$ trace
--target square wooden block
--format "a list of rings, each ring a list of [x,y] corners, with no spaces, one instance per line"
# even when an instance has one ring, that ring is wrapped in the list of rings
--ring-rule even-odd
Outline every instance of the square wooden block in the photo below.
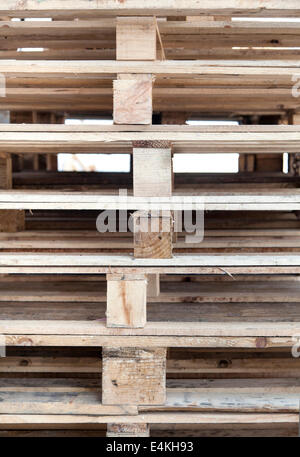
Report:
[[[113,115],[115,124],[138,124],[147,125],[152,123],[152,75],[136,75],[136,77],[131,79],[122,79],[114,80],[113,85],[113,92],[114,100]]]
[[[166,398],[166,348],[115,348],[103,347],[102,396],[102,403],[106,405],[164,405]]]
[[[156,29],[155,18],[151,17],[118,17],[116,24],[116,38],[117,60],[156,60]]]
[[[134,277],[128,279],[127,275],[119,279],[117,275],[107,275],[107,327],[143,328],[146,323],[147,290],[147,279],[145,275],[141,275],[141,278],[138,279]]]
[[[134,236],[134,257],[139,258],[172,258],[172,254],[173,222],[173,216],[171,211],[165,211],[161,212],[157,211],[157,216],[154,211],[150,212],[142,211],[137,211],[132,215]]]

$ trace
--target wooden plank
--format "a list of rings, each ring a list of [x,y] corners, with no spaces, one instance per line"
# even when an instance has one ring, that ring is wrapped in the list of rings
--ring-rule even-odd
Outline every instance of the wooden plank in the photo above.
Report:
[[[268,153],[297,152],[300,139],[299,126],[291,126],[283,125],[276,128],[267,127],[251,128],[247,129],[243,126],[238,128],[214,129],[189,126],[174,126],[170,125],[152,126],[113,126],[104,128],[80,127],[76,128],[62,125],[52,126],[43,125],[37,126],[6,125],[0,127],[0,151],[6,152],[38,154],[45,152],[51,153],[66,152],[102,152],[132,152],[132,142],[172,142],[174,153],[193,152],[217,152]]]
[[[31,266],[15,266],[1,267],[1,274],[28,274],[33,275],[37,274],[54,275],[52,274],[61,275],[69,274],[76,275],[82,275],[116,274],[130,274],[134,273],[159,274],[167,274],[202,275],[220,275],[220,277],[226,277],[226,275],[235,275],[239,274],[252,275],[269,275],[273,274],[280,275],[285,274],[289,275],[300,274],[300,267],[294,266],[266,266],[258,266],[234,267],[226,266],[226,270],[222,267],[218,267],[188,266],[190,267],[162,266],[134,267],[126,266],[114,266],[110,267],[100,266],[96,267],[74,266],[65,266],[61,267],[49,266],[41,266],[37,267]]]
[[[146,323],[146,311],[147,285],[146,276],[142,275],[138,278],[135,276],[126,275],[120,278],[119,276],[109,274],[107,277],[107,327],[114,327],[143,328]]]
[[[273,323],[277,331],[282,331],[283,314],[287,323],[300,322],[299,299],[294,300],[292,295],[286,303],[280,303],[279,300],[282,295],[275,296],[273,307],[270,303],[272,296],[268,302],[263,301],[259,302],[252,301],[256,297],[251,297],[250,303],[238,300],[244,296],[234,296],[232,300],[227,296],[215,299],[211,296],[205,301],[205,295],[194,300],[192,296],[175,296],[168,300],[164,297],[147,301],[152,304],[148,308],[148,321],[152,324],[151,328],[159,333],[164,322],[169,322],[166,332],[178,331],[176,325],[180,322],[188,328],[191,322],[201,322],[218,323],[222,321],[227,325],[231,324],[236,325],[241,324],[241,330],[256,323],[260,325],[265,322],[269,325]],[[83,334],[87,320],[105,322],[105,303],[90,303],[85,301],[72,303],[64,301],[55,303],[42,300],[31,303],[25,296],[24,305],[20,301],[16,303],[8,302],[2,302],[0,307],[2,320],[10,323],[12,329],[14,320],[37,321],[54,321],[63,328],[63,324],[66,324],[65,328],[72,332],[72,322],[74,322],[74,328],[78,328]],[[195,332],[201,334],[201,326],[194,325]],[[102,329],[95,326],[94,331],[98,333]],[[93,326],[87,331],[92,332]],[[15,328],[20,325],[16,323]]]
[[[299,359],[275,355],[271,357],[258,357],[258,354],[252,354],[248,357],[243,353],[234,354],[229,352],[221,353],[216,353],[216,357],[207,357],[207,354],[203,353],[191,358],[180,359],[176,354],[173,359],[172,351],[167,363],[167,373],[172,373],[177,374],[182,373],[182,377],[186,374],[193,376],[200,376],[205,378],[209,378],[217,376],[223,377],[228,376],[236,378],[255,378],[255,380],[262,378],[272,379],[277,378],[298,378],[299,374]]]
[[[163,21],[158,20],[158,25],[160,32],[163,37],[169,37],[173,35],[186,35],[186,39],[192,39],[191,35],[212,35],[221,34],[226,36],[235,35],[247,35],[249,39],[254,38],[259,39],[259,35],[270,35],[279,34],[283,36],[290,35],[294,36],[299,34],[299,23],[294,21],[288,22],[283,17],[281,21],[252,21],[254,20],[232,21],[218,16],[214,21],[212,17],[198,17],[193,17],[193,22],[188,22],[183,20],[175,21]],[[0,36],[6,36],[15,38],[28,36],[32,39],[40,40],[44,35],[62,39],[67,36],[81,36],[90,32],[89,38],[104,34],[107,38],[116,33],[116,18],[99,17],[101,18],[76,21],[65,20],[45,21],[20,21],[0,20]]]
[[[175,191],[172,197],[135,197],[131,195],[125,196],[118,196],[115,191],[105,194],[97,191],[93,192],[63,191],[32,191],[24,190],[0,191],[0,209],[25,209],[32,210],[36,209],[77,210],[130,210],[151,211],[155,214],[158,210],[167,212],[171,210],[182,210],[185,203],[185,209],[197,209],[229,211],[238,211],[242,210],[255,211],[292,211],[300,209],[300,193],[298,189],[282,189],[271,191],[264,190],[255,191],[251,190],[240,192],[235,190],[231,192],[196,192]],[[165,227],[167,228],[167,221]]]
[[[97,61],[86,60],[76,61],[67,60],[62,62],[50,61],[35,61],[25,60],[13,62],[3,60],[0,63],[0,72],[7,77],[12,76],[29,76],[33,77],[46,76],[70,76],[74,77],[74,73],[79,77],[85,75],[112,75],[120,73],[126,74],[130,73],[141,74],[155,74],[163,76],[174,75],[188,76],[189,75],[218,75],[237,76],[241,75],[248,76],[272,76],[276,77],[283,76],[287,78],[291,78],[299,67],[299,60],[263,60],[258,62],[257,60],[230,60],[226,61],[220,60],[190,60],[187,65],[186,61],[182,62],[173,60],[157,61],[145,61],[142,64],[134,61],[111,61],[107,60]]]
[[[157,286],[157,275],[149,275],[147,288],[149,289],[149,276],[154,280],[153,293],[147,297],[149,303],[188,303],[192,310],[191,303],[245,303],[250,304],[273,303],[275,308],[275,303],[296,304],[300,302],[300,283],[298,277],[288,279],[274,275],[268,278],[256,276],[249,278],[238,277],[234,280],[227,275],[228,280],[222,278],[198,277],[194,278],[178,277],[173,278],[169,275],[162,278],[160,294],[156,294],[159,284]],[[32,307],[36,302],[36,311],[40,307],[39,302],[48,303],[95,303],[95,306],[106,301],[106,293],[104,281],[99,276],[95,279],[76,277],[76,280],[72,280],[68,277],[60,279],[48,277],[44,279],[28,277],[19,278],[3,278],[0,283],[0,302],[18,302],[29,303]],[[121,280],[122,275],[114,275]]]
[[[300,366],[298,359],[276,353],[270,357],[253,353],[247,355],[243,352],[217,352],[211,356],[200,349],[196,352],[186,348],[182,351],[178,349],[171,349],[167,361],[167,371],[169,378],[174,375],[183,377],[187,375],[205,379],[219,377],[256,379],[266,378],[269,385],[272,377],[273,393],[275,393],[275,384],[274,379],[281,378],[277,385],[277,393],[280,393],[280,388],[284,379],[288,379],[291,393],[293,385],[296,389],[296,378],[299,378]],[[100,374],[102,370],[102,362],[100,357],[77,357],[53,356],[43,352],[44,356],[37,356],[29,354],[22,356],[10,356],[0,359],[0,371],[2,375],[12,373],[63,373],[68,375],[79,373]],[[29,386],[27,381],[26,386],[13,386],[11,379],[5,383],[0,383],[1,391],[20,391],[21,389],[38,391],[38,385]],[[72,387],[70,379],[65,379],[69,392],[73,389],[78,392],[86,387],[76,385]],[[47,391],[62,391],[64,387],[51,384],[51,387],[46,386]],[[95,387],[99,392],[98,380],[94,379]],[[90,391],[92,386],[85,389]]]
[[[42,17],[73,16],[78,17],[85,16],[92,17],[96,15],[107,16],[132,16],[156,15],[159,16],[191,16],[195,15],[232,16],[263,16],[261,17],[277,16],[281,17],[298,16],[300,13],[299,5],[297,0],[246,0],[242,3],[238,0],[228,0],[225,5],[222,0],[203,0],[200,5],[197,0],[175,0],[170,3],[168,0],[163,0],[156,4],[149,0],[145,0],[142,4],[137,0],[130,0],[125,3],[117,3],[113,0],[107,0],[100,2],[96,0],[76,0],[75,4],[70,0],[66,0],[62,3],[58,0],[46,0],[41,3],[39,0],[32,0],[24,5],[15,0],[7,0],[5,7],[1,11],[1,16],[26,17],[31,17],[35,16]]]
[[[56,402],[59,398],[58,394],[52,396],[49,402],[38,402],[34,401],[34,395],[32,401],[27,402],[19,398],[15,394],[15,401],[5,401],[5,393],[1,393],[1,397],[3,400],[0,405],[0,415],[5,414],[9,412],[9,414],[24,414],[28,415],[35,414],[41,414],[62,415],[66,414],[75,415],[79,415],[83,414],[109,416],[137,414],[137,408],[130,406],[110,406],[102,405],[99,399],[99,405],[90,403],[84,404],[77,404],[68,397],[66,402],[62,401]]]
[[[156,60],[156,30],[155,19],[152,17],[117,17],[116,22],[116,38],[117,60]]]
[[[273,425],[279,424],[282,426],[285,424],[298,424],[299,420],[299,415],[294,413],[222,413],[206,413],[180,412],[176,413],[172,412],[145,413],[134,416],[99,416],[77,415],[24,415],[4,414],[0,415],[0,422],[1,426],[17,425],[22,426],[23,431],[26,426],[47,424],[48,427],[53,425],[78,425],[112,423],[126,423],[171,424],[214,424],[214,426],[221,424],[240,424],[256,424]]]
[[[223,393],[209,394],[194,392],[177,392],[168,391],[165,410],[175,410],[181,407],[188,411],[199,410],[199,411],[215,413],[215,412],[256,413],[281,413],[297,413],[299,410],[299,394],[292,395],[286,394],[282,392],[277,395],[263,394],[237,394],[239,393],[232,394],[229,387],[227,391]],[[141,407],[141,412],[148,407]]]
[[[0,358],[0,372],[7,375],[9,373],[66,373],[88,373],[90,374],[101,373],[101,357],[61,357],[63,356],[56,357],[44,356],[40,357],[34,356],[25,357],[9,356]],[[3,385],[0,385],[0,390],[4,389]],[[77,385],[75,389],[80,389]]]
[[[183,323],[174,321],[148,322],[143,329],[119,328],[118,330],[106,327],[105,323],[96,320],[92,321],[81,320],[1,320],[0,323],[1,334],[6,335],[9,341],[9,335],[28,335],[27,339],[30,340],[30,336],[37,335],[46,335],[71,336],[76,335],[85,337],[89,340],[88,336],[102,338],[103,341],[111,341],[114,337],[117,342],[113,343],[113,347],[120,346],[131,340],[136,343],[139,341],[146,341],[148,336],[149,341],[164,340],[164,337],[172,337],[171,342],[176,342],[176,337],[180,343],[180,337],[184,337],[188,342],[188,337],[198,337],[200,342],[202,337],[208,337],[218,339],[218,337],[228,338],[235,337],[241,338],[242,337],[249,338],[253,337],[258,348],[263,348],[268,347],[269,341],[272,342],[272,338],[278,337],[287,338],[291,341],[293,336],[300,334],[300,325],[299,321],[294,322],[284,321],[273,322],[259,321],[239,321],[185,322],[183,328]]]
[[[159,405],[165,403],[166,349],[159,348],[157,349],[145,348],[117,348],[103,347],[102,399],[103,404],[108,405],[128,404],[135,405]]]
[[[263,343],[264,349],[275,348],[291,348],[295,342],[293,337],[271,337],[262,340],[256,337],[209,337],[163,336],[159,337],[151,336],[124,336],[120,337],[114,336],[58,335],[30,335],[12,334],[6,336],[7,346],[41,346],[58,347],[62,346],[83,347],[93,347],[106,346],[119,348],[119,346],[136,348],[137,347],[151,347],[155,348],[166,347],[187,347],[216,349],[230,349],[234,348],[253,349],[261,348]]]
[[[109,274],[109,267],[130,267],[134,269],[136,267],[143,267],[151,273],[151,267],[165,267],[166,269],[170,267],[176,267],[184,272],[185,267],[234,267],[243,266],[254,267],[267,266],[272,267],[289,266],[300,267],[300,255],[296,254],[283,254],[273,253],[240,255],[241,254],[231,255],[216,254],[206,255],[196,255],[180,254],[173,256],[173,258],[154,259],[148,258],[134,258],[128,255],[124,255],[68,254],[25,254],[4,253],[0,254],[0,267],[7,267],[11,266],[17,269],[18,266],[53,267],[72,267],[80,264],[83,267],[99,267],[99,272],[101,266],[106,267]]]
[[[25,124],[12,123],[10,124],[0,124],[0,132],[5,133],[13,132],[18,133],[30,132],[47,134],[54,133],[101,133],[101,135],[115,133],[121,135],[129,132],[136,133],[140,133],[139,137],[133,137],[132,140],[137,141],[165,141],[166,134],[174,133],[174,136],[167,141],[176,141],[176,133],[181,134],[188,133],[192,136],[200,133],[209,135],[211,139],[213,134],[216,135],[215,139],[221,141],[226,140],[226,133],[229,139],[235,138],[234,133],[240,141],[248,140],[251,133],[253,138],[264,139],[259,137],[259,133],[266,135],[266,140],[271,141],[272,137],[271,134],[277,136],[283,141],[286,135],[288,139],[300,139],[295,134],[300,133],[300,125],[213,125],[164,125],[156,124],[149,126],[133,126],[99,125],[95,126],[91,125],[37,124]],[[144,136],[151,133],[161,133],[165,137],[151,136]],[[179,137],[181,142],[184,140],[184,136]],[[205,135],[202,139],[206,139]],[[219,139],[220,133],[222,135]]]

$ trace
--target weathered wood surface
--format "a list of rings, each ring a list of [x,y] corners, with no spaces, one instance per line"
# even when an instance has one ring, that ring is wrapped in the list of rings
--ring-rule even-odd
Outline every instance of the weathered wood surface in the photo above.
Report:
[[[226,211],[250,210],[257,211],[289,211],[300,210],[300,190],[296,189],[269,190],[254,190],[226,192],[192,191],[193,192],[175,191],[171,197],[135,197],[130,194],[121,197],[116,191],[99,192],[99,191],[90,192],[51,190],[37,190],[33,191],[27,190],[0,190],[0,209],[25,209],[32,210],[36,209],[59,210],[115,210],[119,209],[128,210],[194,210],[198,209]]]
[[[158,316],[164,313],[164,307],[154,306],[154,303],[159,304],[165,304],[166,308],[168,303],[175,307],[179,303],[182,307],[186,302],[186,308],[190,307],[190,312],[196,312],[198,303],[245,303],[249,313],[251,306],[258,306],[257,303],[271,303],[274,307],[274,315],[277,311],[275,303],[295,304],[300,301],[300,283],[297,276],[288,279],[278,277],[274,274],[274,279],[263,276],[245,280],[238,276],[233,278],[229,277],[227,281],[219,281],[215,278],[204,277],[202,281],[198,280],[191,282],[189,278],[179,277],[169,281],[169,275],[161,281],[159,295],[148,295],[147,301],[153,304],[150,308],[159,310]],[[68,276],[58,280],[54,277],[48,277],[44,280],[27,277],[22,280],[13,277],[9,280],[4,278],[0,281],[0,302],[23,302],[24,306],[26,302],[34,304],[39,302],[52,303],[59,308],[59,303],[79,303],[90,304],[90,313],[99,306],[99,311],[103,312],[100,304],[106,302],[106,286],[101,277],[93,280],[89,278],[80,277],[74,281],[69,280]],[[197,312],[202,313],[202,305]],[[0,313],[4,313],[4,304]],[[133,284],[139,279],[132,279]],[[79,306],[78,311],[85,309]],[[36,304],[36,313],[39,308]],[[60,310],[64,313],[64,307]],[[94,309],[92,303],[96,304]],[[261,312],[262,316],[265,308]],[[238,318],[242,316],[232,316]]]
[[[107,326],[114,328],[119,327],[138,328],[142,328],[146,325],[147,281],[145,275],[125,275],[121,276],[111,275],[107,275],[107,309],[106,313],[107,321]]]
[[[300,137],[300,126],[294,125],[269,126],[205,127],[164,125],[142,126],[123,126],[119,125],[102,127],[82,126],[48,125],[44,124],[40,125],[1,124],[0,129],[0,152],[20,153],[24,154],[70,152],[120,152],[127,153],[132,152],[132,143],[136,141],[165,141],[173,143],[173,153],[214,152],[233,152],[246,153],[250,151],[257,153],[269,153],[298,152]]]
[[[106,405],[163,405],[165,402],[166,388],[166,349],[160,348],[144,348],[140,346],[137,348],[127,348],[123,346],[118,348],[103,347],[102,386],[102,402]]]
[[[152,123],[152,87],[153,83],[151,74],[129,75],[131,74],[123,74],[118,75],[118,79],[113,81],[113,114],[114,124],[149,125]]]
[[[171,3],[167,0],[154,4],[153,1],[145,0],[142,4],[137,0],[130,0],[125,3],[117,3],[113,0],[105,0],[100,3],[96,0],[77,0],[74,2],[69,0],[62,3],[57,0],[47,0],[43,2],[36,0],[32,0],[25,5],[21,4],[16,0],[7,0],[1,9],[1,15],[5,16],[22,17],[30,17],[34,16],[41,17],[57,17],[61,16],[74,17],[93,17],[97,14],[103,16],[142,16],[146,15],[171,16],[215,15],[228,16],[234,15],[241,16],[277,16],[281,17],[290,16],[299,16],[300,10],[297,0],[272,0],[271,2],[266,0],[246,0],[243,4],[238,0],[230,0],[225,4],[220,0],[203,0],[200,5],[197,0],[176,0]]]
[[[116,20],[116,56],[117,60],[139,60],[143,61],[152,60],[156,60],[156,19],[153,17],[118,17]]]

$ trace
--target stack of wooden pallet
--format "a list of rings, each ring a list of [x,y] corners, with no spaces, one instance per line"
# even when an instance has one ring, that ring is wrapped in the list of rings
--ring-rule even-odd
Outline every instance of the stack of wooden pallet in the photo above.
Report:
[[[300,16],[299,0],[201,0],[114,0],[30,1],[4,0],[0,2],[0,101],[2,122],[0,128],[0,346],[6,345],[6,357],[0,357],[0,436],[150,436],[292,436],[297,436],[299,423],[300,365],[297,351],[300,339],[300,220],[299,160],[300,144],[299,52],[300,23],[281,19]],[[79,173],[57,171],[58,153],[80,153],[131,154],[133,167],[129,173]],[[238,174],[173,173],[172,156],[187,153],[240,153]],[[204,209],[204,238],[192,238],[186,226],[177,234],[179,205],[182,201],[191,209]],[[65,117],[113,119],[113,126],[64,125]],[[226,126],[184,125],[188,119],[226,119],[241,124]],[[99,233],[95,225],[99,214],[102,222],[114,214],[118,219],[117,229]],[[161,204],[163,212],[150,212],[149,203]],[[283,173],[283,153],[288,154],[288,173]],[[257,21],[259,17],[274,17],[274,21]],[[127,231],[127,215],[132,223],[132,231]]]

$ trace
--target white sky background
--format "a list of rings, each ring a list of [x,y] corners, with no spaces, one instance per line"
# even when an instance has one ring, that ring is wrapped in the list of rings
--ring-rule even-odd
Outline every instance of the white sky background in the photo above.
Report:
[[[130,156],[127,154],[58,154],[58,171],[82,171],[117,172],[126,172],[130,171]],[[238,162],[239,154],[204,154],[175,154],[173,161],[174,173],[184,172],[205,173],[234,173],[238,172]],[[112,125],[113,120],[92,120],[66,119],[66,125]],[[237,121],[200,121],[192,120],[187,122],[188,125],[238,125]]]

